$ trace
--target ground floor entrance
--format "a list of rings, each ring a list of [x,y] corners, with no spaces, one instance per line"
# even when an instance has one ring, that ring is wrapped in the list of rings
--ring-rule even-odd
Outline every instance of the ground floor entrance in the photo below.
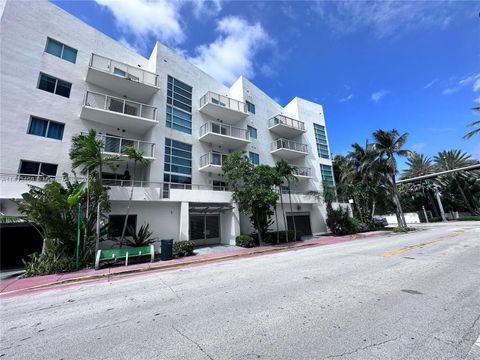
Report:
[[[312,235],[311,225],[310,220],[310,214],[295,214],[295,218],[293,219],[293,215],[287,215],[287,220],[288,228],[291,230],[295,229],[294,228],[294,224],[293,220],[296,220],[295,221],[295,226],[297,234],[297,240],[301,240],[301,236]]]
[[[190,240],[194,242],[196,246],[197,245],[217,244],[221,242],[220,235],[220,214],[190,214],[189,225],[190,236]]]

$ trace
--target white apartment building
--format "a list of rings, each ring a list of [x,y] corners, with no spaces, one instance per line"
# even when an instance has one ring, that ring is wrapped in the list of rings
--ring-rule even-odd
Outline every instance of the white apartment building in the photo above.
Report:
[[[298,182],[292,190],[292,209],[288,204],[288,195],[283,195],[289,221],[294,212],[297,228],[304,234],[326,232],[324,205],[304,194],[309,190],[321,191],[323,179],[334,186],[329,146],[322,105],[295,97],[284,108],[244,77],[238,78],[230,88],[225,86],[162,44],[157,42],[148,60],[47,1],[7,1],[1,9],[1,114],[0,211],[5,214],[16,214],[16,206],[12,201],[28,190],[27,184],[41,185],[49,177],[60,177],[62,173],[71,171],[69,152],[72,136],[94,128],[104,142],[104,153],[121,155],[122,146],[128,144],[139,148],[152,162],[137,172],[135,179],[131,179],[133,164],[125,159],[112,169],[105,169],[103,176],[110,188],[111,222],[122,221],[133,180],[135,187],[130,221],[138,228],[145,222],[159,239],[192,240],[199,245],[212,243],[233,244],[240,233],[251,233],[251,227],[248,217],[241,215],[226,188],[221,169],[223,159],[232,151],[244,151],[253,163],[273,165],[282,158],[298,168]],[[280,216],[280,229],[286,228]]]

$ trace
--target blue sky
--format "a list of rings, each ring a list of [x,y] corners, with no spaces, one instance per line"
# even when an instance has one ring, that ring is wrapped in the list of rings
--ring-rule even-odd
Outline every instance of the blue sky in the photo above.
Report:
[[[161,41],[227,85],[240,75],[244,75],[284,106],[295,96],[321,103],[324,107],[332,153],[345,154],[353,142],[363,143],[377,128],[392,129],[410,133],[407,148],[432,156],[441,150],[458,148],[480,159],[480,135],[464,141],[462,137],[468,130],[467,124],[480,118],[470,108],[480,105],[480,22],[478,2],[420,2],[298,2],[194,1],[97,0],[93,1],[53,1],[59,6],[101,31],[148,57],[156,41]]]

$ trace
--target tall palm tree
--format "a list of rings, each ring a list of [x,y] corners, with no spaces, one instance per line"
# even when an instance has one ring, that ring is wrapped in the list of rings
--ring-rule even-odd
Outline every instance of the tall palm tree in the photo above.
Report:
[[[402,174],[402,178],[412,178],[430,174],[434,172],[434,170],[431,158],[422,154],[416,152],[412,152],[408,157],[406,163],[408,167]],[[420,180],[420,188],[424,198],[429,200],[436,217],[440,216],[437,209],[431,190],[427,189],[425,180]]]
[[[475,164],[477,162],[471,158],[470,155],[460,150],[441,151],[434,157],[435,167],[438,171],[450,170]],[[461,171],[441,176],[444,179],[452,184],[458,191],[465,205],[472,214],[475,214],[479,212],[473,196],[469,193],[468,186],[466,185],[469,175],[466,171]],[[468,200],[471,199],[472,203]]]
[[[298,239],[297,238],[296,226],[295,219],[295,215],[293,211],[291,193],[291,185],[297,182],[297,178],[294,175],[296,171],[294,167],[290,165],[287,161],[281,160],[276,163],[276,168],[278,173],[283,179],[283,180],[287,182],[289,199],[290,208],[292,219],[294,234],[294,240]]]
[[[135,177],[138,164],[146,166],[151,162],[144,157],[144,152],[138,150],[132,146],[123,146],[122,153],[126,155],[128,159],[133,161],[134,163],[132,178],[132,183],[130,195],[129,200],[127,207],[126,214],[124,222],[120,240],[120,246],[122,246],[124,240],[131,204],[133,196],[135,181]]]
[[[408,156],[411,152],[403,148],[406,142],[408,136],[408,132],[400,135],[397,130],[393,129],[389,131],[385,131],[380,129],[373,133],[373,137],[375,141],[374,146],[378,153],[378,160],[384,160],[386,174],[391,182],[392,199],[396,207],[396,213],[399,227],[406,227],[406,222],[398,195],[396,180],[397,168],[396,156]]]
[[[473,122],[468,126],[477,126],[479,127],[475,129],[466,134],[463,138],[466,139],[468,139],[474,135],[478,133],[480,133],[480,120],[478,120]],[[471,109],[478,112],[480,112],[480,107],[475,107]]]
[[[81,174],[90,176],[92,175],[96,178],[96,182],[101,192],[103,192],[102,173],[104,166],[111,166],[115,161],[119,160],[119,156],[102,156],[102,150],[104,145],[102,141],[97,138],[96,130],[90,129],[88,133],[76,135],[72,138],[72,145],[70,149],[69,156],[72,162],[72,169],[81,168]],[[101,205],[100,196],[97,202],[97,219],[96,230],[95,253],[98,251],[100,238],[100,209]],[[86,183],[90,183],[89,178]]]
[[[275,167],[276,173],[277,171],[279,181],[277,185],[278,190],[281,204],[282,214],[283,218],[282,219],[284,223],[286,240],[287,242],[289,241],[288,230],[288,225],[285,211],[284,206],[282,188],[282,184],[284,183],[283,172],[283,167],[285,162],[286,164],[286,161],[282,160],[276,163]]]

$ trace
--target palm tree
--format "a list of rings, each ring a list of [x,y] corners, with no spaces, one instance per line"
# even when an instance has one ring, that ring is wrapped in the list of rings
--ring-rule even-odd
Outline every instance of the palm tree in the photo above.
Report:
[[[87,134],[81,134],[77,135],[72,138],[72,145],[70,149],[69,156],[72,162],[72,169],[81,168],[81,174],[89,176],[93,174],[96,178],[96,182],[101,192],[103,192],[102,173],[104,166],[111,166],[113,162],[117,161],[120,157],[116,156],[102,156],[102,150],[104,145],[102,141],[97,138],[96,130],[90,129]],[[99,196],[97,204],[97,219],[96,230],[95,253],[98,251],[100,238],[100,211],[101,201]],[[88,185],[90,182],[89,178],[87,178]]]
[[[404,179],[417,177],[430,174],[434,172],[432,161],[430,157],[420,154],[416,152],[412,152],[408,157],[406,163],[408,167],[403,173],[402,176]],[[435,214],[435,216],[439,216],[435,201],[430,190],[426,186],[425,180],[420,180],[420,186],[423,196],[430,201],[430,204]]]
[[[406,222],[398,195],[397,185],[396,183],[397,165],[396,156],[408,156],[411,151],[403,149],[407,139],[408,133],[401,134],[400,136],[397,130],[393,129],[389,131],[385,131],[380,129],[373,133],[373,137],[375,141],[374,146],[378,153],[378,160],[384,161],[386,175],[387,175],[391,183],[392,199],[396,207],[396,212],[398,224],[399,227],[406,227]]]
[[[120,240],[120,246],[122,246],[124,239],[127,226],[128,218],[134,191],[135,179],[137,164],[145,166],[149,164],[151,161],[143,157],[144,153],[136,149],[135,147],[127,145],[123,147],[122,152],[124,154],[128,157],[128,159],[133,161],[134,163],[132,179],[132,183],[130,195],[129,200],[127,207],[126,214],[124,222]]]
[[[474,135],[478,133],[480,133],[480,120],[478,120],[473,122],[468,126],[477,126],[479,127],[475,129],[466,134],[463,138],[466,139],[468,139]],[[475,107],[471,109],[478,112],[480,112],[480,107]]]
[[[279,181],[277,185],[278,190],[280,199],[283,218],[282,219],[284,223],[286,240],[287,242],[289,241],[288,230],[288,225],[285,212],[283,198],[282,187],[283,181],[284,183],[283,172],[283,165],[287,162],[283,160],[276,162],[275,169],[279,177]]]
[[[460,150],[449,150],[440,152],[434,157],[435,167],[438,171],[450,170],[475,164],[477,162],[471,158],[470,155]],[[465,205],[472,214],[476,214],[478,211],[473,195],[470,193],[466,184],[468,181],[469,176],[467,172],[463,171],[444,175],[440,179],[444,178],[447,182],[451,182],[453,186],[457,189]],[[469,202],[469,197],[472,201],[473,205]]]
[[[297,238],[295,216],[293,211],[291,195],[291,184],[296,183],[297,179],[294,175],[296,171],[294,167],[289,164],[286,160],[281,160],[276,163],[276,170],[283,180],[287,182],[289,199],[290,209],[292,218],[294,234],[294,240],[298,239]],[[288,240],[288,234],[287,236],[287,242]],[[287,228],[288,231],[288,225]]]

